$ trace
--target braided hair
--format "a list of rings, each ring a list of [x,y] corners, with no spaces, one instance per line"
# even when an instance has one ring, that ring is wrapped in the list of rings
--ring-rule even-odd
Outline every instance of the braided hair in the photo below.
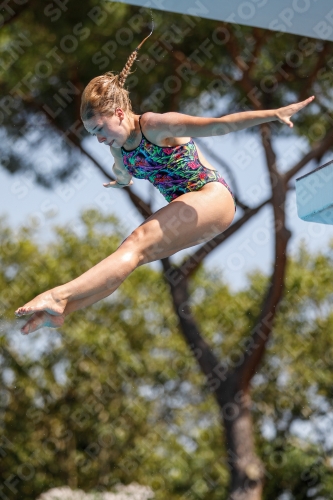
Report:
[[[127,112],[132,112],[132,107],[128,92],[124,87],[127,78],[131,72],[131,68],[137,57],[139,49],[152,33],[152,31],[138,46],[129,56],[125,65],[121,72],[117,75],[110,71],[100,76],[93,78],[84,89],[81,100],[80,112],[82,120],[87,120],[93,117],[97,113],[103,115],[113,114],[116,108],[120,108]]]

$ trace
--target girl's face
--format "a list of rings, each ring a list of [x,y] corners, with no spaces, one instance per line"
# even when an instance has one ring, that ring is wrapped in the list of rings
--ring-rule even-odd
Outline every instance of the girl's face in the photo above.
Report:
[[[103,143],[108,146],[112,146],[114,148],[119,148],[124,145],[128,137],[128,132],[124,124],[125,113],[118,107],[114,115],[97,115],[83,122],[86,129],[89,133],[97,137],[98,142]]]

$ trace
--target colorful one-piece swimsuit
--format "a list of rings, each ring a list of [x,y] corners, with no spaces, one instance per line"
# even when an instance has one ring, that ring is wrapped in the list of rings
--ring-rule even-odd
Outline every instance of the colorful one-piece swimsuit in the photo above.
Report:
[[[215,170],[210,169],[206,167],[200,162],[195,144],[191,138],[188,143],[171,147],[164,147],[158,146],[150,142],[143,134],[140,121],[142,115],[140,115],[139,122],[142,138],[138,147],[129,151],[121,148],[122,152],[123,162],[128,172],[135,178],[148,180],[158,189],[168,202],[170,202],[185,193],[198,190],[206,184],[210,182],[219,182],[227,188],[233,197],[236,212],[236,205],[235,198],[229,186],[220,174]]]

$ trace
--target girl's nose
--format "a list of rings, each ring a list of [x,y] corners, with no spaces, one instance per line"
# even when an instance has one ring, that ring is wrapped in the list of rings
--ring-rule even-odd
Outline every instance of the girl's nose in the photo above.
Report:
[[[97,139],[99,143],[104,142],[105,141],[105,137],[98,135],[97,134]]]

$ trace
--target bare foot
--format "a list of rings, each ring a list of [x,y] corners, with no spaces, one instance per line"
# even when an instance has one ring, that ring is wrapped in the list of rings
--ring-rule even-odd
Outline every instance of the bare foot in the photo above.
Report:
[[[15,311],[16,316],[21,316],[34,313],[40,311],[44,311],[50,314],[55,316],[62,315],[65,309],[67,303],[67,299],[60,298],[60,295],[56,288],[39,295],[29,302]]]
[[[64,315],[59,315],[55,316],[43,311],[41,311],[33,314],[26,324],[20,329],[23,334],[28,334],[37,330],[43,327],[58,328],[64,323],[65,317]]]

